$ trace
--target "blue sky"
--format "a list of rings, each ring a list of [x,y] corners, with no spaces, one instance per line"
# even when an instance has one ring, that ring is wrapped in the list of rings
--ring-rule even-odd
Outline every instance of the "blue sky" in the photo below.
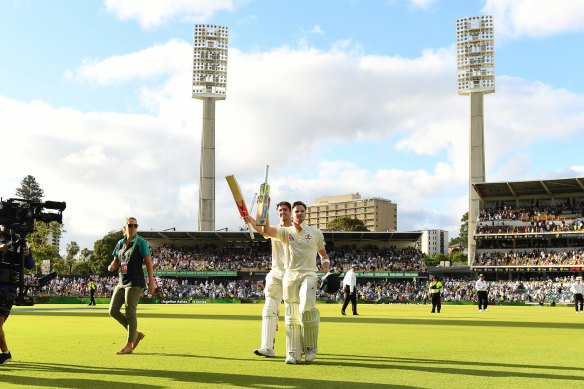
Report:
[[[33,174],[45,190],[46,199],[67,201],[63,246],[74,239],[84,248],[120,225],[126,215],[137,215],[142,229],[197,230],[198,174],[202,103],[190,98],[192,26],[196,23],[222,24],[230,28],[227,99],[217,103],[216,229],[241,225],[222,176],[235,173],[250,200],[263,178],[264,164],[270,163],[272,198],[311,202],[322,196],[359,192],[363,197],[383,197],[398,203],[398,230],[441,228],[456,236],[467,202],[469,97],[456,95],[455,20],[460,17],[491,14],[495,22],[497,91],[485,97],[485,129],[487,181],[521,180],[583,176],[584,168],[580,154],[584,141],[584,81],[581,75],[584,3],[570,0],[351,0],[307,1],[231,0],[104,1],[4,0],[0,2],[0,129],[5,138],[3,152],[10,168],[0,178],[0,195],[11,198],[24,175]]]

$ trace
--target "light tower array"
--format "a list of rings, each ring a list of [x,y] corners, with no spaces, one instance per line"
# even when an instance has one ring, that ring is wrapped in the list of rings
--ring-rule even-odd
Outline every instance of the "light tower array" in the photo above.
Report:
[[[495,92],[494,36],[493,21],[492,16],[475,16],[457,19],[456,26],[457,34],[456,39],[457,45],[458,91],[459,95],[470,95],[471,99],[470,137],[469,158],[469,201],[468,224],[468,264],[472,264],[476,251],[476,243],[474,237],[480,206],[480,198],[472,184],[485,182],[484,122],[483,111],[483,94]]]
[[[203,100],[203,126],[201,136],[199,202],[198,231],[215,231],[215,100],[225,100],[226,94],[228,47],[228,27],[213,25],[196,24],[194,28],[194,36],[192,98]]]

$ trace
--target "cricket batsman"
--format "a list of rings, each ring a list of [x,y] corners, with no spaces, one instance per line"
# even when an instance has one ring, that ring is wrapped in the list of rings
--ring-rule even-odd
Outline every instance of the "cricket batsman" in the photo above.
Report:
[[[330,261],[325,249],[324,236],[320,230],[309,225],[305,220],[307,207],[302,201],[295,201],[292,206],[292,227],[273,227],[268,225],[261,227],[264,234],[281,241],[289,251],[283,279],[283,294],[285,306],[286,340],[287,355],[285,362],[289,364],[297,364],[301,362],[301,356],[304,351],[306,362],[313,362],[318,351],[318,336],[320,317],[319,311],[316,307],[316,294],[318,286],[316,255],[320,256],[322,271],[328,272],[330,267]],[[246,216],[244,220],[260,231],[253,218]]]
[[[253,351],[257,356],[271,357],[275,357],[275,336],[277,329],[278,317],[280,305],[283,297],[283,286],[282,282],[285,270],[286,256],[286,249],[283,243],[274,238],[271,239],[272,251],[272,267],[266,278],[264,291],[265,297],[265,302],[262,315],[262,324],[261,347]],[[280,221],[279,227],[287,227],[292,226],[291,217],[291,204],[285,200],[277,204],[277,210]],[[269,225],[269,214],[265,224]]]

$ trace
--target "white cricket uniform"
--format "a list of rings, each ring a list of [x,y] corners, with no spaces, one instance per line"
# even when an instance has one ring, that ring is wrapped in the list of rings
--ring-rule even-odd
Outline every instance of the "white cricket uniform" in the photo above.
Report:
[[[261,346],[260,350],[255,350],[256,354],[265,356],[267,354],[273,356],[275,347],[275,336],[277,329],[277,325],[280,305],[283,298],[283,283],[284,267],[286,260],[287,251],[283,243],[271,237],[272,259],[272,268],[266,277],[266,281],[264,290],[265,298],[265,302],[262,314],[262,331]]]
[[[323,233],[318,229],[309,225],[305,220],[301,225],[303,231],[297,232],[294,226],[286,227],[279,227],[277,230],[277,239],[283,243],[288,249],[288,257],[285,266],[286,271],[284,277],[284,301],[289,302],[300,303],[300,312],[316,308],[317,269],[316,258],[319,250],[324,249],[325,245]],[[301,291],[302,287],[304,290],[301,296]]]
[[[283,281],[283,293],[286,310],[285,314],[286,332],[287,363],[299,363],[303,351],[307,362],[312,362],[318,350],[318,334],[320,318],[320,314],[316,306],[316,294],[318,285],[316,258],[318,251],[324,249],[324,237],[321,231],[304,221],[301,225],[302,231],[298,232],[294,226],[278,228],[276,238],[283,243],[287,250],[287,259]]]
[[[271,238],[272,262],[271,271],[266,275],[266,282],[264,292],[266,298],[272,298],[278,301],[278,305],[281,301],[283,296],[282,287],[283,289],[282,281],[285,271],[286,253],[286,249],[283,243],[273,238]]]

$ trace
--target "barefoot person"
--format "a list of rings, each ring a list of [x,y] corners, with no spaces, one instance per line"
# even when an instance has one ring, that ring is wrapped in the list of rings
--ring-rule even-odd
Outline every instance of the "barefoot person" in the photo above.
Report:
[[[128,217],[123,228],[125,235],[117,244],[113,253],[114,258],[108,268],[109,271],[119,270],[119,282],[113,292],[109,309],[109,314],[121,324],[127,331],[127,342],[117,354],[130,354],[144,337],[142,332],[137,331],[137,320],[136,313],[138,302],[143,293],[145,286],[143,264],[145,264],[148,274],[148,285],[150,294],[155,294],[155,286],[153,276],[153,269],[150,252],[147,242],[137,235],[138,224],[136,218]],[[120,309],[123,304],[125,305],[125,313],[121,313]]]

